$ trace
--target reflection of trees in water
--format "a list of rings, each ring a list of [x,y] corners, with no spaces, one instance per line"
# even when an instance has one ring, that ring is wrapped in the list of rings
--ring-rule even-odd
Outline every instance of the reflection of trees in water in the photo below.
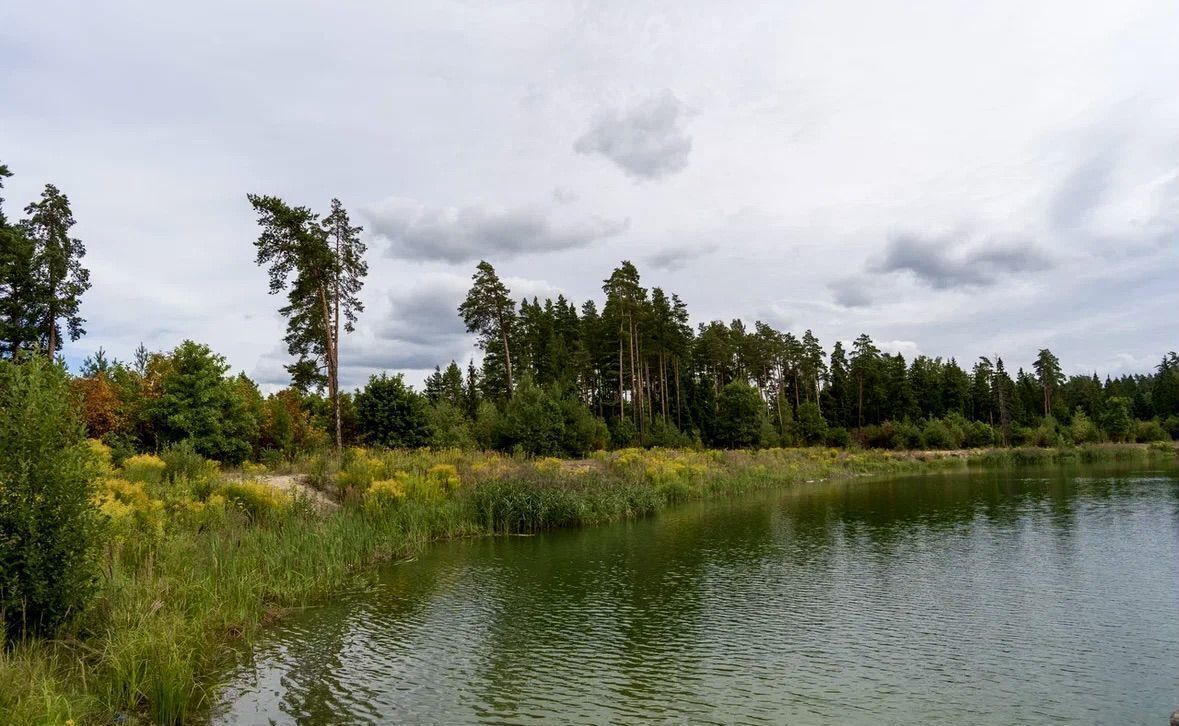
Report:
[[[382,662],[381,643],[390,640],[390,623],[414,618],[434,600],[440,577],[448,572],[447,568],[412,568],[394,565],[384,569],[371,589],[293,614],[267,636],[272,643],[267,652],[280,662],[271,664],[262,659],[249,663],[255,672],[262,672],[275,665],[282,669],[280,710],[303,724],[326,724],[372,722],[387,716],[373,703],[385,694],[389,684],[362,677],[358,672]]]
[[[754,519],[746,512],[729,515],[688,507],[650,520],[517,540],[500,575],[493,619],[475,687],[484,712],[509,716],[529,706],[525,701],[536,694],[537,680],[558,684],[563,680],[574,680],[579,688],[593,688],[598,692],[577,707],[586,717],[606,702],[621,711],[666,708],[680,698],[689,698],[702,654],[692,641],[701,604],[701,587],[711,570],[728,569],[733,562],[756,561],[770,544],[772,512],[765,510]]]

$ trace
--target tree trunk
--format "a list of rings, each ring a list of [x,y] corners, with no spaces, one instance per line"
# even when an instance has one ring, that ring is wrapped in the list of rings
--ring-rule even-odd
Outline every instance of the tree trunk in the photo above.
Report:
[[[619,420],[625,419],[624,394],[624,375],[623,352],[623,336],[622,338],[623,329],[620,323],[619,352],[619,366],[618,371],[619,381],[618,385],[619,405]]]
[[[682,432],[682,400],[680,383],[679,360],[677,356],[673,361],[676,385],[677,429],[678,427]]]
[[[506,378],[507,392],[508,398],[511,398],[513,389],[513,376],[511,358],[506,326],[504,322],[502,306],[497,304],[497,316],[504,352]]]
[[[324,334],[325,350],[325,361],[327,369],[329,395],[334,413],[335,423],[335,440],[338,455],[342,450],[342,441],[340,433],[338,389],[338,353],[336,343],[333,339],[333,323],[325,285],[321,282],[318,287]]]
[[[334,300],[333,345],[333,380],[332,391],[335,426],[335,441],[338,456],[342,454],[342,433],[341,410],[338,381],[340,328],[340,276],[339,272],[340,258],[339,235],[336,235],[335,255],[337,267],[335,279]]]

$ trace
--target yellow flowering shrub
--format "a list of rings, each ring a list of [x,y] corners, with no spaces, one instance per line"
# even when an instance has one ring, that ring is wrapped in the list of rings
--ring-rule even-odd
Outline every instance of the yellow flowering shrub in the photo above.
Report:
[[[401,502],[406,497],[405,484],[403,480],[397,478],[374,481],[369,487],[364,496],[365,505],[371,508],[383,508]]]
[[[458,488],[461,482],[456,466],[448,463],[439,463],[429,468],[427,472],[427,478],[441,485],[444,491],[450,492]]]
[[[381,459],[368,456],[362,449],[352,449],[350,459],[337,475],[337,485],[341,491],[353,490],[362,493],[375,481],[383,478],[386,468],[384,463]]]
[[[224,521],[228,503],[226,498],[220,494],[212,494],[205,500],[185,500],[176,511],[177,517],[186,525],[193,528],[204,526],[211,528],[221,525]]]
[[[96,497],[99,510],[109,519],[112,534],[117,538],[126,537],[132,535],[156,540],[163,535],[166,521],[164,504],[161,500],[153,498],[146,492],[143,482],[117,478],[106,478],[101,481]]]
[[[261,463],[245,462],[242,466],[242,471],[246,476],[255,477],[263,475],[267,473],[268,469],[266,465]]]
[[[166,464],[161,458],[150,454],[141,454],[130,457],[124,461],[122,469],[123,478],[132,481],[150,484],[158,484],[163,480]]]
[[[222,484],[219,493],[236,509],[243,512],[252,520],[256,521],[266,519],[288,507],[293,502],[290,495],[274,487],[255,481],[235,481]]]
[[[96,439],[88,439],[87,444],[100,476],[105,477],[113,475],[114,471],[112,455],[112,449],[100,440]]]
[[[561,460],[554,457],[544,457],[534,461],[533,466],[537,471],[547,474],[554,475],[560,473],[563,466]]]

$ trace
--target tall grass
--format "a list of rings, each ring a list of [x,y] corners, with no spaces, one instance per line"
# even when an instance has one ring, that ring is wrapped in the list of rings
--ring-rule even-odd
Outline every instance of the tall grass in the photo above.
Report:
[[[829,449],[781,449],[753,452],[646,451],[624,450],[582,461],[526,460],[490,454],[352,451],[340,462],[310,458],[296,464],[319,487],[340,497],[343,505],[327,511],[304,498],[277,495],[262,484],[238,481],[208,482],[209,471],[179,455],[177,467],[202,473],[199,487],[187,478],[198,474],[160,475],[154,462],[132,462],[130,474],[149,481],[145,489],[112,484],[110,509],[126,519],[126,528],[107,545],[100,593],[75,636],[20,644],[0,656],[0,713],[4,724],[76,723],[182,723],[200,719],[213,700],[216,674],[224,670],[225,644],[249,638],[287,609],[308,605],[356,584],[375,562],[405,557],[438,539],[502,533],[524,533],[647,516],[677,502],[828,478],[977,465],[1050,463],[1071,455],[1085,461],[1147,455],[1146,447],[1076,449],[1073,454],[1033,449],[925,459],[888,452],[852,452]],[[153,511],[155,518],[136,518],[137,508]],[[160,534],[145,539],[145,526]],[[116,501],[131,490],[136,497]]]

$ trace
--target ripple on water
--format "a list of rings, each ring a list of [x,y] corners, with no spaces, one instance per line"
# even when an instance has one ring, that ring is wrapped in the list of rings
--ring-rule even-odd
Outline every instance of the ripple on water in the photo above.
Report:
[[[1160,723],[1179,702],[1179,489],[1173,473],[1147,475],[937,476],[891,482],[830,484],[739,501],[690,506],[648,521],[550,535],[443,544],[416,561],[386,569],[374,589],[301,613],[268,632],[232,675],[214,720],[221,723],[526,723],[530,722],[857,723]]]

